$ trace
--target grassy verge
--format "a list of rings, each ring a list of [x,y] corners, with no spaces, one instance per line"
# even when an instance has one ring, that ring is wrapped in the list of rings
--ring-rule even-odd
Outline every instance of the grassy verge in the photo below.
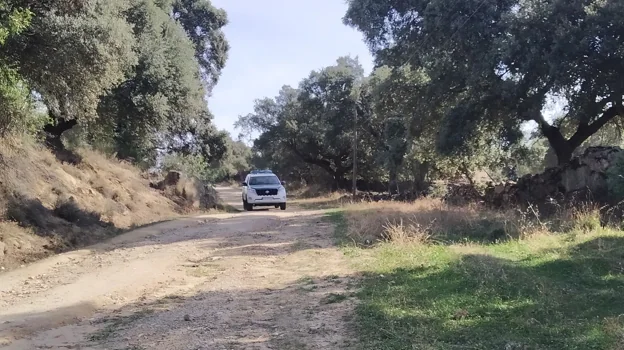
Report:
[[[332,209],[348,204],[352,200],[343,193],[339,192],[334,192],[332,193],[327,193],[319,196],[315,196],[309,197],[305,195],[297,193],[292,193],[292,199],[289,204],[297,206],[305,210],[313,210]]]
[[[348,224],[345,216],[343,211],[339,210],[332,210],[327,212],[327,217],[334,225],[335,229],[334,234],[334,238],[337,245],[343,247],[347,245],[349,241],[348,234]]]
[[[442,206],[428,212],[421,206],[396,208],[371,205],[367,207],[353,206],[329,215],[337,224],[339,242],[358,242],[362,230],[367,241],[376,229],[379,236],[387,238],[367,248],[360,247],[361,254],[349,254],[365,275],[359,291],[356,324],[364,349],[624,349],[624,299],[620,295],[624,288],[624,232],[592,225],[592,216],[577,216],[578,222],[569,224],[566,232],[549,232],[542,224],[539,230],[514,237],[512,233],[530,229],[529,225],[511,221],[510,216],[464,209],[450,214]]]

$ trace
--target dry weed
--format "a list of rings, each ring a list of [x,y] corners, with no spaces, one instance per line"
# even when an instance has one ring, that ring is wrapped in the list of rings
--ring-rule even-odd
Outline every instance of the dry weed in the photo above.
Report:
[[[345,206],[349,227],[349,237],[358,242],[375,242],[382,241],[405,242],[436,242],[440,243],[451,242],[494,242],[511,238],[516,239],[548,231],[548,226],[539,220],[539,216],[533,217],[531,212],[499,212],[485,209],[479,206],[450,206],[437,199],[422,199],[412,203],[386,202],[353,204]]]
[[[49,253],[43,244],[56,251],[73,248],[84,244],[88,244],[116,233],[120,230],[176,217],[181,207],[157,191],[149,188],[149,183],[138,168],[90,150],[77,150],[83,160],[77,165],[62,163],[44,147],[26,138],[7,138],[0,141],[0,223],[12,221],[13,223],[3,225],[2,229],[11,228],[11,241],[5,243],[9,252],[5,257],[4,266],[12,266],[21,261],[32,261]],[[7,237],[5,232],[0,232],[0,242]],[[46,236],[44,240],[32,237],[35,233],[39,236]],[[56,240],[54,244],[48,243],[49,239]],[[70,204],[68,198],[74,198]]]

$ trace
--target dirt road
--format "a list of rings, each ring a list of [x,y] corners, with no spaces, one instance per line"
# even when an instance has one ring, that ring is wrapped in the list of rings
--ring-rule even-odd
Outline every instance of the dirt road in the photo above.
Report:
[[[340,251],[332,246],[332,227],[321,212],[290,209],[285,212],[277,210],[215,215],[177,220],[139,229],[88,249],[67,253],[0,275],[0,349],[292,349],[334,349],[351,348],[352,341],[346,328],[345,318],[350,317],[353,304],[349,294],[351,272]],[[233,205],[240,207],[239,190],[217,188],[222,197]]]

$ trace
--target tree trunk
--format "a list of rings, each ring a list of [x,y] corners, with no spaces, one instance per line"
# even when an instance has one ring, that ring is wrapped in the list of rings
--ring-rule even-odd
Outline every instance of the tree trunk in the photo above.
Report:
[[[395,189],[398,193],[397,182],[397,170],[395,167],[391,167],[389,171],[389,178],[388,191],[389,195],[393,195],[395,192],[396,194]]]
[[[69,130],[73,128],[77,124],[77,120],[66,120],[62,118],[58,118],[50,113],[50,117],[52,118],[53,122],[44,126],[44,129],[46,145],[51,149],[55,151],[65,151],[65,148],[62,142],[61,137],[64,132]]]
[[[552,126],[542,127],[542,132],[549,142],[549,143],[557,158],[558,165],[562,165],[567,164],[571,160],[574,149],[571,145],[569,141],[565,139],[558,128]]]
[[[77,124],[77,120],[66,120],[62,118],[59,118],[50,113],[50,117],[52,118],[53,122],[44,126],[43,130],[45,135],[45,144],[50,149],[57,159],[58,161],[73,164],[78,164],[82,161],[81,157],[66,149],[62,141],[61,137],[64,132],[70,130]]]
[[[563,165],[569,163],[575,150],[579,147],[590,137],[600,130],[606,124],[618,116],[624,115],[624,107],[620,101],[608,109],[596,120],[592,123],[586,122],[580,122],[574,135],[568,140],[563,136],[559,128],[548,124],[541,115],[535,119],[539,126],[542,133],[548,140],[557,157],[557,161],[559,165]]]

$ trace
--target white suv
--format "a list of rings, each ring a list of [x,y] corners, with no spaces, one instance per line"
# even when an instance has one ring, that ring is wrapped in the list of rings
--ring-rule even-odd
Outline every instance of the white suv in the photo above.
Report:
[[[245,211],[252,211],[254,206],[273,206],[282,210],[286,210],[286,203],[287,199],[286,190],[278,177],[269,170],[255,170],[248,175],[242,185],[242,199]]]

